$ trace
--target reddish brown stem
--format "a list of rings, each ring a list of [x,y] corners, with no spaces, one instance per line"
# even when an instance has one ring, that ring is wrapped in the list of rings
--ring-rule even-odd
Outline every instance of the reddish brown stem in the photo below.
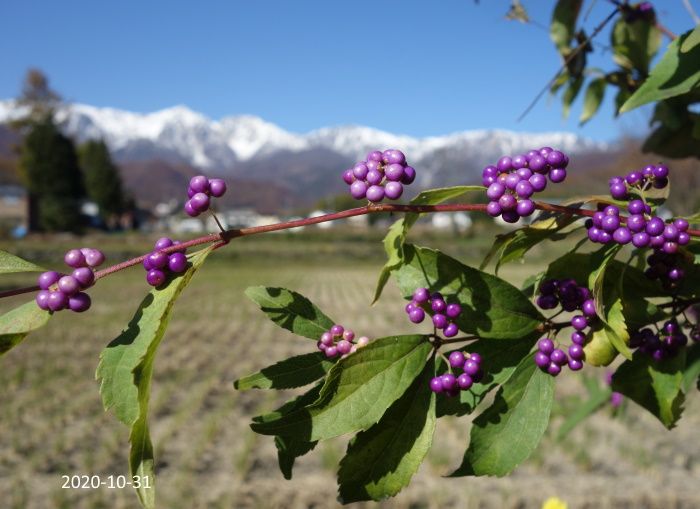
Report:
[[[185,248],[218,242],[214,249],[222,247],[234,238],[312,225],[352,217],[375,213],[388,212],[426,213],[468,211],[475,212],[486,212],[486,204],[453,204],[431,205],[379,204],[371,204],[366,206],[346,210],[314,217],[254,227],[238,229],[233,229],[211,234],[184,242],[161,250],[165,253],[170,253]],[[535,202],[536,208],[545,211],[587,217],[593,216],[595,211],[552,204],[544,202]],[[106,268],[95,273],[96,279],[102,278],[132,266],[142,263],[147,254],[145,254]],[[19,288],[0,292],[0,298],[8,297],[38,291],[38,286]],[[694,237],[700,237],[700,230],[688,229],[688,234]],[[627,219],[621,216],[623,222]]]

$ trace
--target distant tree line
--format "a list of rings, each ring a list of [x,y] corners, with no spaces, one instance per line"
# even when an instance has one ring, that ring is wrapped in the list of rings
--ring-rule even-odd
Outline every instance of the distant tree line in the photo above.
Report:
[[[124,192],[118,169],[112,160],[107,145],[101,140],[90,140],[76,148],[73,140],[63,134],[55,118],[55,113],[61,102],[60,96],[50,88],[48,79],[41,70],[31,69],[27,72],[18,101],[26,110],[26,114],[12,125],[23,137],[20,148],[19,171],[28,194],[29,231],[79,231],[85,226],[80,206],[89,199],[97,205],[102,223],[107,226],[115,224],[118,217],[129,209],[131,205]]]

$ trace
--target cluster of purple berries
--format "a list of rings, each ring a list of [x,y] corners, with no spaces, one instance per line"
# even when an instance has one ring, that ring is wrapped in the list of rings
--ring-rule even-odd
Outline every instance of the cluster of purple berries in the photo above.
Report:
[[[620,200],[629,200],[632,190],[642,191],[652,187],[656,189],[664,189],[669,183],[668,177],[669,171],[668,166],[662,165],[657,166],[649,165],[639,171],[633,171],[624,176],[618,176],[614,177],[609,180],[609,188],[611,196],[615,199]]]
[[[334,324],[329,331],[327,331],[322,334],[317,344],[319,350],[325,353],[327,358],[333,358],[339,356],[344,356],[356,352],[358,348],[361,348],[369,343],[369,338],[365,336],[361,336],[353,343],[355,339],[355,333],[349,329],[345,329],[342,325]]]
[[[629,346],[636,349],[641,352],[651,356],[654,360],[659,361],[676,355],[682,347],[688,343],[688,338],[683,332],[677,321],[673,320],[666,321],[658,333],[654,333],[650,328],[644,328],[631,334]]]
[[[366,161],[357,162],[354,167],[343,172],[343,181],[350,186],[350,193],[354,199],[366,199],[374,203],[381,202],[385,197],[391,200],[395,200],[401,197],[404,185],[409,185],[415,180],[416,174],[415,169],[407,164],[405,156],[401,151],[394,149],[388,149],[383,152],[379,151],[373,151],[368,154]]]
[[[552,183],[562,182],[566,177],[566,169],[570,159],[563,153],[550,147],[544,147],[538,150],[532,150],[523,155],[501,157],[495,166],[487,166],[482,173],[482,183],[488,188],[486,194],[490,201],[487,206],[487,213],[493,217],[502,216],[503,220],[510,223],[515,223],[522,217],[530,216],[535,210],[535,203],[530,199],[533,194],[544,190],[547,184],[547,175]]]
[[[637,248],[651,247],[658,251],[662,251],[669,254],[677,252],[679,245],[687,245],[691,239],[687,231],[690,223],[682,218],[678,218],[666,224],[660,217],[652,215],[651,208],[640,199],[633,199],[628,204],[627,208],[630,215],[626,219],[625,225],[620,216],[620,209],[614,205],[599,205],[600,210],[594,213],[593,217],[586,220],[587,233],[590,240],[594,242],[603,244],[614,242],[623,245],[631,242]]]
[[[474,383],[478,383],[483,377],[483,371],[481,367],[482,360],[481,356],[477,353],[466,354],[460,351],[453,351],[449,356],[450,371],[455,370],[460,370],[463,372],[457,376],[451,372],[446,373],[431,379],[430,384],[431,390],[436,393],[445,393],[449,396],[456,396],[460,390],[469,390]]]
[[[581,314],[577,314],[572,317],[570,323],[575,330],[571,335],[572,344],[568,349],[568,355],[562,350],[555,347],[553,341],[548,338],[541,339],[538,344],[538,351],[535,355],[535,362],[540,368],[554,376],[558,375],[564,365],[568,365],[573,372],[582,369],[585,356],[583,348],[587,340],[587,329],[597,318],[595,302],[588,288],[581,286],[573,279],[550,279],[542,282],[539,289],[540,293],[537,299],[537,306],[548,311],[560,305],[564,311],[570,312],[581,311]]]
[[[685,272],[684,268],[688,262],[683,254],[678,252],[670,254],[663,251],[657,250],[648,256],[646,260],[649,266],[645,271],[645,275],[652,280],[660,280],[663,288],[667,291],[672,291],[678,288],[685,276]]]
[[[568,356],[561,348],[555,348],[554,342],[549,338],[541,338],[538,343],[538,350],[535,354],[534,359],[536,364],[539,368],[553,376],[557,376],[561,371],[562,367],[568,364],[569,368],[573,371],[577,371],[582,369],[585,356],[582,344],[574,342],[568,349]],[[583,342],[585,342],[585,336],[577,332],[572,334],[572,342],[574,335],[583,336]]]
[[[189,198],[186,202],[184,208],[185,212],[191,217],[196,217],[209,209],[212,197],[220,197],[224,195],[227,189],[225,181],[217,178],[209,179],[202,175],[193,177],[190,181],[187,193]]]
[[[442,331],[444,336],[448,338],[456,336],[459,330],[454,320],[461,314],[461,306],[457,303],[448,304],[439,292],[431,294],[427,288],[418,288],[414,293],[411,301],[406,305],[405,310],[408,315],[410,321],[417,324],[422,322],[425,317],[425,307],[433,312],[432,321],[435,328]]]
[[[154,246],[154,250],[144,258],[143,263],[144,268],[147,272],[146,279],[149,285],[156,287],[161,286],[166,280],[169,273],[179,274],[186,270],[188,262],[185,254],[186,249],[178,250],[168,254],[164,253],[162,250],[181,243],[168,238],[164,237],[157,240]]]
[[[67,265],[74,269],[69,276],[55,271],[48,271],[41,274],[38,279],[38,285],[40,289],[35,299],[37,304],[41,309],[55,312],[65,309],[69,309],[75,312],[84,312],[90,308],[91,302],[89,295],[82,291],[93,285],[95,280],[94,268],[102,264],[105,260],[105,256],[101,251],[92,248],[71,249],[64,255],[64,260]]]

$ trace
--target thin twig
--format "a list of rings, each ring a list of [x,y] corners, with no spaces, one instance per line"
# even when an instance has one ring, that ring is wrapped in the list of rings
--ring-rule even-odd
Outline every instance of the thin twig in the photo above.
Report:
[[[691,18],[696,25],[700,24],[700,18],[695,11],[691,4],[689,0],[682,0],[683,3],[686,9],[689,13],[691,17]]]

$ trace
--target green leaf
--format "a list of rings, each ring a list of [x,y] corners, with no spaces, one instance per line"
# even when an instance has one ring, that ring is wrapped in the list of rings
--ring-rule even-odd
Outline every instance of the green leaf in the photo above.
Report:
[[[338,474],[339,490],[339,498],[343,504],[366,500],[378,500],[393,496],[408,484],[424,459],[431,446],[436,423],[435,408],[436,395],[430,389],[430,380],[435,374],[434,357],[431,357],[423,372],[401,398],[390,407],[378,423],[367,430],[358,434],[349,445],[346,456],[341,460]]]
[[[32,300],[0,316],[0,357],[16,346],[32,331],[44,326],[52,315],[48,312],[40,309],[34,300]]]
[[[387,261],[380,272],[373,299],[372,304],[378,301],[392,271],[400,265],[403,257],[402,250],[409,231],[422,214],[410,212],[393,223],[383,241],[384,248],[387,255]],[[436,205],[463,195],[468,192],[475,191],[484,192],[486,188],[482,186],[453,186],[453,187],[424,190],[411,200],[410,205]]]
[[[554,379],[536,367],[532,356],[527,356],[518,366],[513,374],[497,393],[493,404],[474,420],[469,445],[461,465],[451,476],[480,475],[488,475],[503,476],[509,473],[530,455],[535,449],[547,427],[554,397]]]
[[[552,19],[550,26],[550,37],[559,52],[564,56],[568,55],[570,48],[570,44],[574,36],[576,21],[582,5],[582,0],[558,0],[554,9]]]
[[[490,391],[507,381],[520,363],[529,353],[542,334],[536,332],[522,338],[496,341],[487,339],[480,339],[458,350],[481,354],[483,361],[484,376],[480,382],[474,384],[469,391],[460,391],[459,397],[449,397],[443,394],[438,395],[437,412],[438,417],[445,415],[454,415],[459,416],[469,414],[479,405]],[[440,358],[441,364],[440,372],[445,372],[448,368]]]
[[[263,312],[277,325],[294,333],[317,341],[323,333],[328,331],[335,323],[319,310],[310,300],[298,293],[284,288],[278,288],[257,286],[247,288],[245,292],[246,296],[258,304]]]
[[[480,270],[486,267],[489,262],[494,256],[498,256],[495,271],[496,275],[501,266],[514,261],[522,261],[526,253],[533,247],[545,240],[557,241],[566,238],[570,232],[565,233],[561,231],[578,219],[570,215],[557,215],[540,221],[536,221],[532,225],[523,227],[504,234],[497,235],[492,248],[480,266]]]
[[[619,112],[626,112],[651,102],[656,102],[691,92],[700,86],[700,67],[698,63],[700,59],[700,45],[694,44],[689,44],[690,48],[686,52],[680,51],[686,41],[695,39],[700,33],[700,27],[697,27],[674,40],[669,46],[661,59],[656,65],[642,85],[623,105]]]
[[[259,433],[294,437],[307,441],[321,440],[369,428],[380,419],[388,407],[401,396],[423,369],[432,348],[427,336],[420,335],[382,337],[337,362],[330,371],[318,400],[309,406],[282,416],[278,419],[262,423],[254,422],[250,428]]]
[[[655,20],[640,19],[630,22],[621,17],[615,24],[611,33],[611,40],[613,51],[613,60],[622,67],[628,70],[636,70],[644,76],[648,73],[649,65],[652,59],[657,53],[661,43],[661,33],[655,25]]]
[[[578,95],[582,87],[584,80],[583,76],[579,76],[569,83],[569,85],[564,92],[562,96],[562,113],[564,118],[568,118],[570,111],[571,106]]]
[[[0,274],[26,272],[42,272],[47,270],[32,263],[5,251],[0,250]]]
[[[142,303],[126,329],[102,351],[96,377],[101,380],[100,390],[105,410],[112,409],[119,420],[131,427],[130,438],[131,445],[130,456],[130,466],[131,474],[149,478],[150,489],[143,486],[136,491],[143,507],[152,508],[155,504],[154,471],[154,460],[153,449],[149,434],[147,419],[151,379],[156,351],[165,333],[175,301],[212,250],[211,246],[193,254],[189,258],[190,266],[184,274],[171,280],[164,288],[151,290]]]
[[[683,378],[686,356],[684,348],[676,356],[660,361],[653,360],[650,356],[640,353],[636,353],[631,361],[625,361],[617,370],[613,377],[612,390],[619,392],[628,397],[652,413],[668,428],[672,428],[680,417],[684,400],[684,395],[682,390]]]
[[[483,338],[496,338],[500,339],[519,338],[525,336],[537,328],[544,319],[525,295],[518,289],[509,283],[497,277],[462,264],[458,261],[438,251],[406,244],[404,248],[404,264],[394,273],[402,295],[409,298],[417,287],[427,287],[432,291],[439,291],[447,297],[455,296],[462,306],[462,312],[456,323],[462,331],[475,334]]]
[[[255,388],[262,389],[286,389],[298,387],[314,382],[325,375],[334,364],[320,352],[315,352],[289,358],[262,369],[258,372],[234,381],[234,387],[238,390],[246,390]]]
[[[604,76],[591,81],[588,86],[584,97],[583,110],[580,119],[580,124],[582,125],[586,123],[589,119],[593,117],[598,110],[602,102],[604,96],[606,85],[606,80]]]

